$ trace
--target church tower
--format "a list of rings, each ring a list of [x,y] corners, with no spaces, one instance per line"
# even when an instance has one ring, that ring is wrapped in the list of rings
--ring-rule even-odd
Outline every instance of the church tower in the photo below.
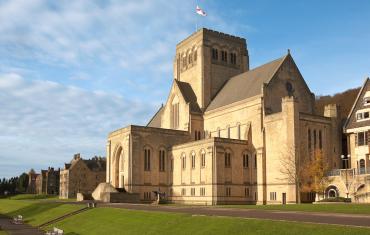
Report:
[[[174,60],[174,78],[183,82],[189,83],[193,90],[196,96],[198,104],[203,111],[227,80],[234,76],[249,70],[249,58],[246,41],[245,39],[211,30],[202,28],[181,42],[176,47],[176,54]]]

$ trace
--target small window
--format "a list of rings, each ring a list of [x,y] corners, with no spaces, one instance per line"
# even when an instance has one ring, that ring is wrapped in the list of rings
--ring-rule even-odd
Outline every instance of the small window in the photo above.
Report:
[[[249,197],[250,195],[250,190],[247,186],[247,188],[245,188],[244,193],[245,193],[245,197]]]
[[[357,120],[362,120],[363,118],[363,113],[357,113]]]
[[[174,162],[173,158],[171,158],[171,161],[170,166],[171,164],[170,168],[171,172],[173,172]]]
[[[203,187],[201,188],[200,189],[200,196],[205,196],[205,188]]]
[[[229,197],[231,196],[231,188],[230,187],[226,187],[226,196]]]
[[[272,201],[276,201],[276,192],[270,192],[270,200]]]
[[[191,188],[191,196],[195,196],[195,188]]]
[[[364,119],[370,118],[369,117],[369,112],[364,112]]]
[[[181,195],[184,196],[186,195],[186,189],[184,188],[182,188]]]

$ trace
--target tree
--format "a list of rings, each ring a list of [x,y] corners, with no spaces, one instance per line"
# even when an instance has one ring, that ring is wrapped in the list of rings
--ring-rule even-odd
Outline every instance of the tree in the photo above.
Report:
[[[292,147],[287,147],[286,146],[285,151],[281,152],[280,157],[280,162],[281,166],[280,171],[282,178],[278,178],[281,180],[285,180],[289,182],[287,183],[295,184],[296,188],[296,200],[299,205],[301,203],[301,199],[300,194],[301,190],[304,186],[305,182],[305,164],[298,158],[296,153],[297,153],[296,149]]]
[[[16,184],[16,188],[17,192],[24,193],[26,192],[28,185],[29,181],[29,177],[28,174],[24,173],[22,173],[19,177]]]

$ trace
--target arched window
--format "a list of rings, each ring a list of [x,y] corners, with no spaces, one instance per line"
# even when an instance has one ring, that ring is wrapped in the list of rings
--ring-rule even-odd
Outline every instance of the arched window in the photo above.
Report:
[[[221,52],[221,59],[223,62],[227,62],[228,60],[227,55],[227,51],[223,50]]]
[[[230,60],[231,64],[235,65],[237,63],[236,60],[236,53],[232,52],[231,54],[230,52]]]
[[[185,153],[183,153],[181,158],[182,162],[181,166],[182,164],[182,167],[183,170],[186,169],[186,157]]]
[[[225,159],[225,166],[226,168],[230,168],[231,166],[231,153],[229,151],[225,151],[224,155]]]
[[[171,128],[173,129],[177,129],[179,126],[179,99],[177,95],[173,98],[171,105]]]
[[[243,166],[244,168],[248,168],[249,166],[249,154],[245,153],[243,155]]]
[[[165,171],[165,150],[161,149],[160,151],[159,149],[159,171],[163,171],[161,172]]]
[[[212,59],[214,60],[218,60],[218,49],[214,48],[212,48]]]
[[[195,152],[192,152],[191,156],[192,164],[192,168],[195,169],[196,163],[196,157]]]
[[[206,164],[206,153],[204,149],[201,151],[201,167],[204,168]]]
[[[151,159],[150,160],[151,156],[151,152],[149,148],[145,148],[144,151],[144,171],[150,171],[150,165],[151,167],[150,163]]]

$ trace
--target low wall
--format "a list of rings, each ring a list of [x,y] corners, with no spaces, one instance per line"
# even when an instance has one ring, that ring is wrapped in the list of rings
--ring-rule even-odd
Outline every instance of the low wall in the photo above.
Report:
[[[118,203],[140,203],[140,195],[137,193],[133,193],[115,192],[111,192],[107,193],[102,193],[101,198],[103,202]]]

